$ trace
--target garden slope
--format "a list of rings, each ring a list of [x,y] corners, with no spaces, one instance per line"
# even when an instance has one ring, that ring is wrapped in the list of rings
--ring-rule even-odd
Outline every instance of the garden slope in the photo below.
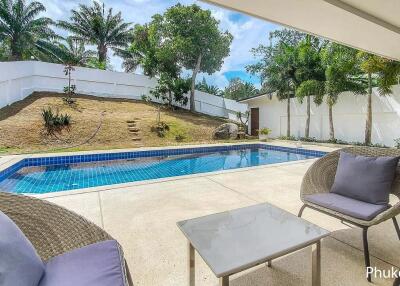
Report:
[[[120,99],[112,99],[81,95],[77,96],[76,106],[71,107],[64,103],[60,94],[48,93],[35,93],[24,100],[11,105],[0,110],[0,153],[44,152],[124,148],[130,148],[146,146],[157,146],[193,143],[212,143],[212,132],[214,128],[223,123],[223,119],[191,113],[184,110],[177,110],[173,111],[163,110],[160,119],[169,125],[170,129],[165,138],[159,138],[150,128],[155,124],[157,112],[157,106],[139,101]],[[55,136],[48,135],[44,127],[43,120],[41,115],[42,109],[52,107],[56,111],[69,114],[72,120],[70,128]],[[135,120],[139,129],[139,136],[142,140],[137,142],[132,141],[133,136],[128,130],[128,124],[129,120]],[[177,135],[183,135],[183,142],[179,143],[175,140]],[[84,143],[95,134],[97,134],[86,143]]]

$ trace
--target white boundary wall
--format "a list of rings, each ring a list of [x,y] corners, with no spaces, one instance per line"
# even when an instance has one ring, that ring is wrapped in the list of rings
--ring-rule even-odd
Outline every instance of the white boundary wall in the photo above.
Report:
[[[333,116],[336,138],[350,142],[364,142],[364,135],[367,105],[367,96],[363,95],[355,95],[349,92],[346,92],[339,95],[339,99],[337,103],[333,108]],[[378,143],[390,146],[394,146],[394,139],[400,138],[400,84],[393,87],[393,94],[385,96],[380,96],[377,90],[373,88],[373,126],[372,139],[373,143]],[[260,128],[269,127],[272,131],[271,137],[286,136],[286,126],[287,122],[286,107],[287,101],[279,101],[275,96],[270,99],[266,96],[247,101],[249,108],[255,107],[259,107],[260,124]],[[319,139],[329,139],[329,127],[328,108],[325,102],[320,106],[316,106],[312,102],[311,111],[310,136]],[[291,135],[298,137],[303,137],[305,132],[306,112],[306,103],[300,104],[298,100],[294,98],[291,101]]]
[[[69,83],[63,71],[64,67],[63,65],[33,61],[24,61],[22,62],[0,62],[0,108],[23,99],[35,91],[63,92],[63,88]],[[124,98],[141,100],[142,95],[149,95],[150,90],[156,86],[156,80],[142,75],[108,71],[77,67],[72,74],[72,83],[76,85],[76,93],[105,97]],[[195,101],[196,111],[202,113],[214,116],[225,117],[236,121],[236,111],[246,112],[247,108],[247,104],[239,103],[233,100],[227,99],[202,92],[196,90],[195,97]],[[183,108],[189,109],[188,105]]]

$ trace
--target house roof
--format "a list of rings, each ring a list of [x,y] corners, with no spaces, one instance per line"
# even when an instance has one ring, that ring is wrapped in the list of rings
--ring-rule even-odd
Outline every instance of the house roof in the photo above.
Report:
[[[214,4],[251,15],[268,21],[291,27],[312,34],[326,38],[339,43],[389,58],[400,61],[400,0],[304,0],[300,1],[296,0],[253,0],[249,1],[237,0],[201,0]]]

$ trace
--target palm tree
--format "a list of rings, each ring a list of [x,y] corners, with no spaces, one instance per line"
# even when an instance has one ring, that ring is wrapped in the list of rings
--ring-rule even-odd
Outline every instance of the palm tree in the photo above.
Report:
[[[46,10],[43,4],[36,2],[32,2],[27,4],[25,0],[0,0],[0,41],[4,41],[9,47],[10,54],[8,59],[17,61],[21,60],[25,57],[30,57],[37,48],[42,46],[42,44],[57,37],[50,27],[54,23],[51,19],[44,17],[38,17],[38,15]]]
[[[39,60],[43,56],[43,60],[76,66],[87,66],[90,61],[97,56],[95,52],[91,50],[86,50],[85,45],[82,41],[75,39],[71,37],[67,37],[63,42],[56,41],[58,42],[45,43],[40,50],[42,55],[38,55]]]
[[[200,91],[201,91],[218,96],[223,96],[223,91],[221,91],[218,87],[213,85],[209,85],[206,80],[205,77],[203,77],[202,82],[196,84],[196,89]]]
[[[317,80],[311,79],[302,82],[296,90],[296,95],[299,99],[300,103],[303,103],[305,97],[306,99],[306,105],[307,107],[306,112],[307,116],[306,119],[305,134],[305,138],[310,138],[310,132],[311,110],[311,96],[314,96],[314,103],[319,106],[322,102],[322,101],[325,90],[324,81]]]
[[[229,81],[229,84],[225,89],[223,93],[225,98],[236,100],[239,100],[248,97],[256,95],[260,92],[259,91],[252,83],[246,82],[245,82],[239,78],[234,78]]]
[[[314,96],[314,104],[321,105],[325,89],[324,85],[325,81],[325,73],[321,59],[321,50],[325,42],[321,44],[318,38],[307,35],[305,39],[299,45],[298,66],[298,70],[296,75],[300,83],[296,90],[296,96],[302,104],[306,97],[307,114],[305,130],[305,137],[309,138],[310,131],[311,111],[311,96]]]
[[[361,70],[367,74],[368,83],[367,102],[367,115],[365,129],[365,139],[364,143],[367,145],[371,145],[372,131],[372,88],[374,83],[373,76],[377,77],[376,78],[376,84],[377,84],[379,93],[382,95],[391,94],[391,86],[397,83],[400,70],[400,63],[393,61],[374,55],[364,52],[358,52],[358,57],[361,61]]]
[[[333,116],[333,107],[337,102],[339,94],[343,92],[348,91],[358,94],[365,94],[365,83],[361,74],[356,56],[357,52],[355,49],[349,48],[336,43],[332,43],[323,49],[322,58],[325,69],[325,77],[326,75],[325,87],[326,101],[328,106],[329,116],[329,126],[330,134],[329,141],[336,142],[335,136]]]
[[[263,78],[265,78],[263,85],[267,92],[275,92],[279,100],[287,100],[287,137],[291,137],[291,130],[290,121],[291,117],[290,106],[290,100],[295,95],[295,91],[299,84],[296,74],[298,70],[297,64],[298,58],[298,50],[296,46],[288,45],[284,43],[281,43],[276,46],[271,48],[271,56],[269,61],[265,68]]]
[[[97,2],[93,2],[93,6],[88,6],[80,4],[78,10],[72,10],[72,15],[70,18],[70,22],[66,21],[59,21],[57,25],[73,33],[74,38],[88,44],[96,45],[98,54],[98,62],[106,62],[108,49],[118,49],[127,47],[132,38],[130,27],[130,23],[125,23],[122,18],[121,11],[114,15],[111,7],[106,13],[104,3],[102,6]]]

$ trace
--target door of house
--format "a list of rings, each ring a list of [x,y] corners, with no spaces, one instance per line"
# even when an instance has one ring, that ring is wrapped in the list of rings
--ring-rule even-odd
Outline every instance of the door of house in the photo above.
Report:
[[[259,124],[259,108],[251,108],[251,135],[254,136],[258,136]]]

